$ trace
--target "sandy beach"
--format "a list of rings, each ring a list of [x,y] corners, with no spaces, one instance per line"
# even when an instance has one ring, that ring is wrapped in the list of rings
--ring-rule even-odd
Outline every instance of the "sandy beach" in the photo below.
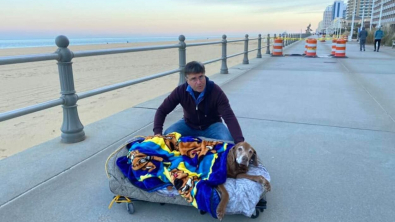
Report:
[[[73,59],[73,69],[75,86],[77,93],[158,73],[178,68],[178,49],[161,50],[129,53],[101,56],[78,58]],[[56,61],[38,62],[0,66],[0,112],[4,112],[59,98],[60,88],[58,72]],[[179,73],[102,94],[78,101],[78,110],[81,121],[85,126],[93,122],[97,121],[173,90],[177,86]],[[0,123],[0,159],[6,158],[23,150],[59,136],[63,117],[61,105],[53,108],[5,121]],[[207,61],[221,57],[221,44],[187,48],[187,61]],[[68,46],[73,51],[77,51],[101,49],[173,44],[178,42],[134,43],[96,45]],[[49,53],[56,51],[56,46],[52,47],[21,48],[9,49],[0,49],[0,57],[8,56]],[[228,44],[227,55],[243,52],[243,42]],[[206,72],[208,76],[220,72],[221,61],[206,66]],[[242,63],[243,55],[228,59],[228,67]],[[250,41],[249,49],[257,48],[257,41]],[[249,53],[249,58],[256,58],[256,51]],[[195,42],[216,41],[220,39],[209,39]],[[266,53],[263,48],[262,53]]]

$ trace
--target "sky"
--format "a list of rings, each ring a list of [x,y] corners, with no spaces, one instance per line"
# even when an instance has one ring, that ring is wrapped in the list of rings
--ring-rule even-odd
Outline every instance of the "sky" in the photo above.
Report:
[[[72,38],[99,37],[134,37],[157,36],[177,36],[181,34],[196,36],[212,36],[226,34],[230,36],[249,34],[251,35],[286,32],[291,33],[299,33],[301,29],[305,30],[310,22],[313,30],[315,30],[327,5],[333,4],[333,0],[295,0],[291,1],[281,0],[152,0],[70,0],[66,1],[54,0],[0,0],[0,39],[52,38],[62,34]]]

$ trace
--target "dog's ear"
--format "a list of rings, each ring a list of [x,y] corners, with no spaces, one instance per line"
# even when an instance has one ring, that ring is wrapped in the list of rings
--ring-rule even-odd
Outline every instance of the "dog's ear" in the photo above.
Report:
[[[227,164],[230,165],[228,164],[233,164],[235,163],[236,155],[235,153],[236,151],[235,147],[237,146],[234,146],[230,149],[232,150],[229,150],[227,157]]]
[[[251,158],[252,162],[255,166],[258,166],[258,159],[257,154],[254,148],[252,147],[250,148],[253,150],[253,154]]]

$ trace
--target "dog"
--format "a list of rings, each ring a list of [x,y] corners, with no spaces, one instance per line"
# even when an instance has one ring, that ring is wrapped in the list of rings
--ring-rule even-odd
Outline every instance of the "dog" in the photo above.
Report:
[[[251,145],[246,142],[240,142],[233,147],[229,152],[227,158],[227,177],[236,179],[241,178],[245,178],[263,184],[265,187],[266,191],[270,191],[271,187],[270,183],[262,176],[257,176],[245,174],[247,173],[250,162],[256,166],[258,166],[257,155],[255,149]],[[229,201],[229,195],[223,183],[222,185],[218,185],[218,190],[221,195],[221,200],[218,206],[216,211],[218,220],[222,220],[225,214],[226,207]]]

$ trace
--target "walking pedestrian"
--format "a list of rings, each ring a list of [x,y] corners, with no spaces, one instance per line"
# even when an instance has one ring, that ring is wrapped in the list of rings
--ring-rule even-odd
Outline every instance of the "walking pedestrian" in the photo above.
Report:
[[[383,39],[384,33],[381,29],[381,27],[379,27],[379,29],[375,32],[374,39],[375,39],[374,42],[374,51],[376,51],[376,42],[377,44],[377,52],[379,52],[381,41],[382,37]]]
[[[359,40],[360,46],[360,50],[361,52],[363,48],[363,51],[365,51],[365,47],[366,39],[368,35],[368,33],[365,29],[365,27],[363,27],[361,31],[360,31],[358,35],[360,42]]]

